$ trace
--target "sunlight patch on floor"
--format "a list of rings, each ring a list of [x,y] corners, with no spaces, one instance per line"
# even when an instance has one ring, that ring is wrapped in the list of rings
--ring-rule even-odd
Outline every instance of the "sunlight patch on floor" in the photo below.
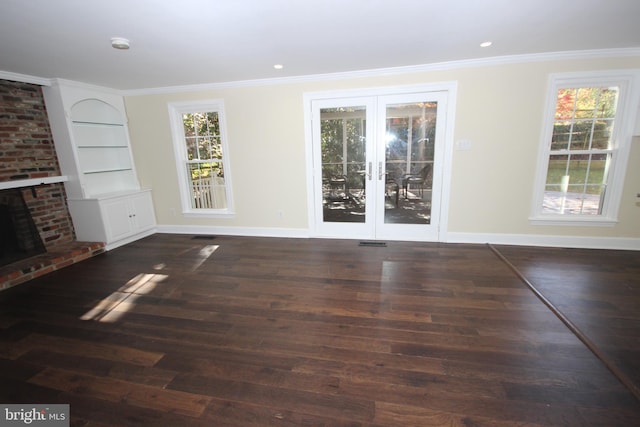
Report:
[[[198,255],[200,259],[197,259],[192,269],[192,271],[196,271],[215,251],[219,248],[219,245],[206,245],[200,250]]]
[[[119,289],[101,301],[94,307],[79,318],[83,320],[90,320],[113,323],[119,320],[128,312],[135,307],[137,300],[142,296],[150,293],[161,282],[168,278],[168,275],[158,274],[147,274],[141,273],[129,281]]]

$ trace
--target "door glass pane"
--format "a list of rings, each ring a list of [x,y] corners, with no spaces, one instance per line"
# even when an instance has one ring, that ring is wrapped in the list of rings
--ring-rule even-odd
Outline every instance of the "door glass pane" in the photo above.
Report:
[[[385,169],[386,173],[384,191],[385,202],[384,223],[407,224],[430,224],[431,220],[432,196],[432,185],[436,124],[437,102],[419,102],[413,103],[388,105],[386,109],[385,162]]]
[[[323,222],[365,222],[365,195],[366,123],[365,116],[367,107],[361,106],[353,107],[325,108],[320,110],[321,130]]]

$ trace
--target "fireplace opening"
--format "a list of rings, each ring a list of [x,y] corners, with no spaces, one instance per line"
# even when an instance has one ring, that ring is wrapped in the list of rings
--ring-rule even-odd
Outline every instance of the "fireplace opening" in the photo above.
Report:
[[[32,217],[26,204],[20,189],[0,190],[0,266],[2,266],[46,252],[46,249],[39,234]]]

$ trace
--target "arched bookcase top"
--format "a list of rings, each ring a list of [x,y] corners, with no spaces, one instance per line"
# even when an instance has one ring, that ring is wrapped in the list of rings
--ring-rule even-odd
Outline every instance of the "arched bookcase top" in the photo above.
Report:
[[[70,116],[73,122],[99,123],[108,124],[124,125],[126,120],[118,109],[107,103],[98,99],[85,99],[74,104],[71,108]]]

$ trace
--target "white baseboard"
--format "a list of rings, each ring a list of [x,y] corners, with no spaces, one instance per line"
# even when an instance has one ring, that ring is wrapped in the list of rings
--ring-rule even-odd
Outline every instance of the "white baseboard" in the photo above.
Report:
[[[465,233],[447,232],[447,243],[485,243],[511,245],[577,248],[596,249],[623,250],[640,250],[640,239],[636,238],[600,237],[570,236],[548,235],[508,234],[493,234]]]
[[[273,228],[243,227],[230,227],[208,226],[176,225],[160,225],[156,228],[158,233],[208,235],[227,235],[244,236],[267,237],[300,238],[307,238],[310,236],[307,229]]]
[[[621,250],[640,250],[640,238],[596,237],[548,235],[469,233],[447,232],[444,243],[497,244],[523,246],[559,247],[574,248]],[[161,233],[178,234],[247,236],[293,238],[307,238],[311,237],[309,230],[305,229],[275,228],[241,227],[200,226],[188,225],[158,225],[156,232]]]

